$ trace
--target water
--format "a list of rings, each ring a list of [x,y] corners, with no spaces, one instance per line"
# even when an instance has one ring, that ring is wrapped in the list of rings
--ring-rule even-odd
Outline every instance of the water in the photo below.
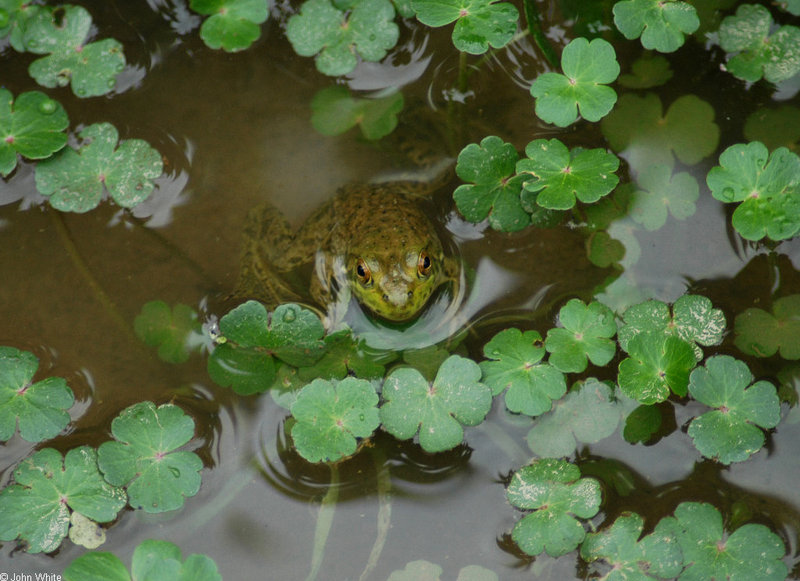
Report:
[[[486,424],[467,430],[466,444],[443,455],[426,455],[414,444],[379,435],[374,446],[338,468],[338,502],[321,513],[333,518],[324,553],[313,554],[322,498],[330,492],[331,470],[306,464],[286,443],[283,425],[286,413],[267,396],[240,398],[210,382],[204,355],[180,365],[165,364],[133,336],[130,325],[146,301],[191,304],[204,316],[223,315],[237,276],[241,229],[248,210],[268,198],[297,225],[343,184],[407,170],[393,153],[364,143],[356,130],[338,138],[323,137],[310,128],[310,99],[334,81],[316,73],[312,60],[294,56],[275,17],[263,26],[262,37],[249,51],[233,55],[207,49],[198,38],[197,22],[182,2],[81,2],[93,16],[99,38],[111,35],[124,44],[128,66],[111,96],[80,101],[64,88],[46,92],[65,106],[73,129],[103,120],[115,124],[123,138],[143,138],[162,153],[166,165],[155,196],[128,217],[107,201],[85,215],[56,215],[35,192],[32,164],[24,163],[0,186],[0,343],[32,351],[41,359],[38,377],[65,376],[77,399],[68,433],[37,447],[15,437],[0,449],[1,484],[8,484],[17,461],[44,445],[64,451],[82,444],[96,445],[108,439],[111,419],[124,407],[143,400],[177,403],[198,422],[193,446],[204,462],[202,489],[178,512],[156,515],[124,511],[102,547],[128,562],[135,545],[147,538],[169,539],[185,554],[204,553],[215,559],[225,580],[304,579],[320,557],[320,580],[383,579],[416,558],[439,563],[450,580],[467,564],[495,570],[501,579],[577,579],[587,575],[575,556],[523,558],[508,537],[519,514],[505,501],[504,482],[532,457],[524,439],[531,421],[506,413],[498,398]],[[729,213],[703,187],[703,177],[726,146],[741,140],[743,119],[760,105],[799,104],[791,81],[775,97],[762,83],[749,87],[720,71],[718,49],[690,40],[687,47],[668,57],[676,77],[658,93],[665,104],[689,92],[712,103],[722,135],[717,151],[689,170],[702,185],[696,215],[651,233],[622,224],[616,230],[629,249],[623,266],[639,294],[671,302],[688,290],[708,296],[732,320],[743,309],[800,291],[800,244],[795,240],[778,245],[772,258],[764,247],[744,243],[728,228]],[[653,524],[683,500],[709,500],[725,514],[744,505],[754,521],[769,525],[787,544],[787,565],[795,568],[800,505],[796,494],[798,425],[793,414],[768,435],[767,447],[748,461],[725,468],[701,459],[684,430],[699,405],[678,403],[672,428],[653,446],[626,444],[619,433],[579,451],[572,459],[604,481],[606,501],[594,524],[609,523],[623,510],[636,510]],[[448,27],[434,33],[413,23],[391,64],[362,66],[344,80],[355,90],[377,90],[401,83],[407,102],[434,103],[444,115],[444,93],[463,101],[464,134],[455,148],[494,134],[520,148],[535,138],[557,136],[569,145],[605,146],[597,124],[582,123],[561,131],[536,119],[527,89],[536,75],[548,69],[526,38],[474,68],[467,93],[451,93],[460,62],[450,43]],[[545,334],[567,297],[590,298],[615,270],[595,267],[586,258],[583,234],[567,227],[502,234],[464,222],[447,195],[436,198],[438,219],[481,282],[472,318],[483,323],[464,346],[478,360],[484,342],[524,308],[525,323]],[[27,573],[60,571],[85,550],[66,541],[54,555],[29,555],[4,542],[1,569]],[[0,83],[14,93],[39,89],[25,71],[33,58],[0,44]],[[756,376],[774,380],[784,361],[747,359],[733,346],[732,333],[717,350],[745,359]],[[549,36],[559,47],[574,36],[555,3],[542,7]],[[616,43],[623,73],[640,52],[639,43]],[[620,487],[620,482],[634,482],[633,492]]]

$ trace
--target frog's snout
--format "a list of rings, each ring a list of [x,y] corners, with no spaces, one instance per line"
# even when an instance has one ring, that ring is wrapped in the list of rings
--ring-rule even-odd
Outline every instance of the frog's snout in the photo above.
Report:
[[[396,273],[382,285],[383,294],[382,297],[384,301],[395,307],[399,308],[403,307],[413,299],[414,291],[411,287],[412,279],[404,273]]]

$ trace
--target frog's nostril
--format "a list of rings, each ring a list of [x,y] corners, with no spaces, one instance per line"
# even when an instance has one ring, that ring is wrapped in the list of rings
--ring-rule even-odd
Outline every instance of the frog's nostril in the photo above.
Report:
[[[382,299],[386,302],[388,302],[389,298],[387,294],[383,294]]]
[[[413,291],[409,291],[407,294],[408,298],[412,298],[413,296]]]

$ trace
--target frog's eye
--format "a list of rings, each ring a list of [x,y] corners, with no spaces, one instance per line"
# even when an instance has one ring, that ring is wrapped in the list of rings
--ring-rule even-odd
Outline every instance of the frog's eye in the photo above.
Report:
[[[359,259],[357,263],[356,269],[356,273],[358,280],[362,285],[367,286],[372,283],[372,277],[371,272],[367,264],[363,259]]]
[[[432,267],[432,261],[430,257],[426,252],[422,251],[419,256],[418,263],[418,276],[422,277],[426,277],[430,274]]]

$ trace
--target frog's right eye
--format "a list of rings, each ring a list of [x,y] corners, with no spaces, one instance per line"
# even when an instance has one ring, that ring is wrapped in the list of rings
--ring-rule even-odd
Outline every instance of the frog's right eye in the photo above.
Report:
[[[363,259],[359,259],[355,269],[357,278],[360,283],[364,286],[368,286],[372,284],[372,277],[371,272],[367,264]]]

